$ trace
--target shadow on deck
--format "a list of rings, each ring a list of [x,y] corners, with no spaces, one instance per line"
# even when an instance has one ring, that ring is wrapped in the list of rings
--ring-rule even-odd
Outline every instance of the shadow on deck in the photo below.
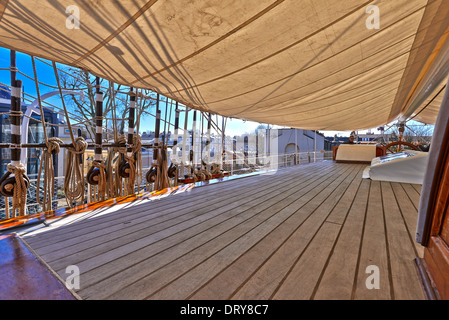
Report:
[[[413,260],[422,256],[423,248],[414,241],[420,192],[420,186],[416,185],[362,180],[364,165],[324,162],[282,170],[275,174],[254,176],[192,189],[172,197],[162,196],[115,204],[114,206],[61,217],[31,229],[17,231],[17,236],[62,280],[67,278],[66,267],[74,265],[80,269],[80,287],[72,292],[79,299],[136,299],[179,300],[190,299],[213,300],[238,299],[254,300],[357,299],[426,299]]]

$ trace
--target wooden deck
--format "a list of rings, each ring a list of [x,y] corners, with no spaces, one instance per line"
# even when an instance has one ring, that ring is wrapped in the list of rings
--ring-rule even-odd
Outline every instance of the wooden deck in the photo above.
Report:
[[[242,299],[254,300],[259,299],[426,299],[413,260],[422,256],[423,249],[414,241],[420,189],[417,185],[379,182],[361,179],[364,165],[325,162],[281,170],[276,175],[260,175],[197,188],[174,196],[151,201],[143,200],[57,219],[47,226],[21,233],[21,238],[62,280],[67,278],[66,267],[76,265],[80,271],[80,289],[74,291],[82,299],[201,299],[205,300]],[[366,282],[371,273],[367,273],[367,266],[378,266],[381,289],[367,289]]]

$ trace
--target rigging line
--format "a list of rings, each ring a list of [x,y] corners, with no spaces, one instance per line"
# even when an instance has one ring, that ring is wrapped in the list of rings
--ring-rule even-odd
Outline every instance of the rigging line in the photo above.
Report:
[[[149,115],[155,118],[156,118],[156,115],[153,114],[148,111],[144,110],[142,110],[142,113],[148,114]],[[184,131],[185,132],[186,130],[182,128],[179,128],[179,129]],[[162,119],[160,120],[166,122],[166,120]],[[174,125],[172,124],[170,123],[170,125]]]
[[[37,80],[36,79],[26,74],[25,73],[18,70],[17,71],[18,73],[27,78],[33,81]],[[55,86],[49,85],[45,83],[38,81],[39,84],[52,88],[57,89],[59,89]],[[31,57],[33,57],[32,55]]]
[[[114,140],[115,142],[119,140],[118,126],[117,121],[117,113],[116,96],[116,91],[114,90],[112,90],[112,106],[111,113],[113,118],[112,120],[112,124],[114,132]],[[109,82],[110,84],[110,86],[114,87],[114,83]],[[119,89],[121,85],[118,85],[118,89]]]
[[[411,132],[417,136],[418,136],[418,134],[408,126],[406,124],[405,127],[411,131]]]
[[[87,119],[86,120],[78,122],[72,123],[72,126],[77,126],[81,124],[85,124],[84,125],[93,127],[91,123],[88,123],[91,121]],[[60,127],[64,127],[67,125],[63,124],[57,124],[49,122],[44,121],[43,124],[44,122],[46,126]],[[31,120],[36,121],[40,121],[30,116],[24,114],[23,116],[30,119]],[[9,111],[8,113],[0,113],[0,115],[10,115]],[[112,129],[108,129],[106,130],[110,130]]]
[[[79,78],[73,75],[73,73],[70,73],[62,69],[57,67],[58,72],[64,73],[73,78],[81,82],[85,82],[85,80]],[[52,64],[38,57],[36,57],[36,60],[41,62],[51,67],[52,67]],[[68,66],[71,68],[72,68],[76,69],[80,71],[84,71],[83,69],[76,67]]]
[[[140,129],[140,125],[143,106],[144,98],[146,101],[146,98],[140,97],[139,104],[137,121],[136,122],[136,133],[139,134]],[[136,89],[137,98],[139,98],[139,94],[138,96],[139,89]],[[141,94],[143,90],[144,89],[140,89]]]
[[[84,120],[79,122],[72,123],[72,126],[77,126],[82,124],[91,128],[96,128],[94,127],[96,126],[92,125],[91,120],[87,119]],[[45,121],[41,123],[45,123],[46,126],[59,127],[64,127],[67,125],[63,124],[57,124]],[[26,115],[24,114],[23,116],[30,119],[31,120],[41,122],[41,121],[36,119],[31,116]],[[10,115],[11,113],[7,112],[9,113],[0,113],[0,115]],[[112,131],[112,129],[104,128],[104,130]],[[111,119],[113,118],[109,118],[107,119]],[[128,119],[123,119],[126,120]]]
[[[40,116],[42,123],[45,142],[46,143],[48,142],[48,138],[47,133],[45,122],[45,114],[42,105],[41,97],[39,87],[39,83],[37,79],[37,73],[36,69],[35,60],[34,56],[31,56],[33,70],[34,76],[34,80],[36,87],[36,92],[38,100],[38,104],[40,109]]]
[[[203,139],[204,121],[204,115],[202,111],[200,115],[201,119],[201,128],[200,145],[200,167],[202,167],[203,157]]]
[[[52,200],[54,196],[55,188],[53,160],[53,153],[58,154],[60,149],[60,143],[64,143],[61,139],[54,137],[49,139],[48,137],[45,119],[45,115],[42,104],[37,73],[35,61],[35,57],[31,55],[34,76],[34,80],[36,87],[36,93],[38,98],[38,102],[40,110],[40,117],[43,129],[46,148],[43,151],[42,157],[40,161],[37,179],[36,194],[37,203],[41,204],[44,212],[52,209]],[[44,169],[43,186],[44,191],[43,194],[43,201],[40,200],[40,182],[42,171]]]
[[[104,109],[105,111],[103,117],[104,119],[108,118],[106,117],[109,111],[108,111],[109,109],[112,105],[112,93],[110,85],[108,85],[108,89],[107,87],[105,91],[104,97],[107,98],[107,102]],[[107,121],[106,123],[106,128],[107,126]],[[110,84],[110,81],[107,82]],[[101,87],[100,85],[100,89],[101,91]]]
[[[58,73],[56,68],[56,64],[53,60],[53,68],[58,86],[61,98],[62,103],[64,110],[71,139],[74,147],[75,147],[75,138],[73,134],[72,128],[70,122],[69,116],[67,111],[65,103],[64,98],[60,84],[59,74]]]
[[[163,141],[162,141],[164,145],[166,145],[167,135],[168,135],[166,131],[167,125],[167,121],[168,107],[168,97],[166,97],[165,105],[165,109],[164,120],[165,118],[164,125],[164,137]],[[170,119],[168,120],[169,122],[170,120]]]
[[[19,70],[15,70],[16,72],[29,79],[33,81],[35,80],[35,79],[23,72]],[[38,82],[39,84],[48,87],[56,89],[58,89],[58,87],[39,81]],[[59,71],[63,72],[72,77],[80,81],[82,81],[82,80],[75,77],[71,74],[66,72],[61,69],[58,68],[58,72]],[[0,68],[0,71],[10,71],[13,69],[9,68]],[[38,57],[35,57],[34,56],[35,60],[41,61]],[[70,88],[64,88],[62,89],[70,90]],[[50,64],[46,63],[47,64],[51,66]],[[29,55],[30,57],[32,56],[30,55]],[[87,89],[86,87],[85,89]]]
[[[50,88],[57,89],[59,88],[56,86],[50,85],[40,81],[37,82],[41,85],[43,85]],[[22,72],[18,70],[17,72],[27,78],[33,81],[35,80],[35,79],[29,76],[23,72]],[[64,87],[61,89],[66,90],[72,90],[72,89]]]
[[[58,72],[64,73],[76,80],[83,83],[85,82],[85,80],[75,76],[73,73],[69,73],[66,71],[62,69],[57,67]],[[49,66],[53,66],[50,63],[38,57],[35,57],[37,61],[39,61]],[[87,71],[81,68],[78,67],[68,66],[73,69],[77,69],[79,71]],[[102,86],[100,86],[100,89],[107,89],[106,87]],[[47,86],[51,86],[50,85],[42,83]],[[127,93],[123,92],[120,93],[127,94],[129,94],[126,92]],[[88,89],[88,87],[84,88],[82,89]],[[56,87],[55,87],[56,89],[58,88]]]
[[[447,85],[446,83],[439,91],[431,100],[428,104],[424,107],[416,114],[411,118],[407,121],[410,121],[414,119],[420,114],[428,107],[429,107],[432,102],[446,89]]]
[[[224,130],[225,130],[223,127],[223,131],[220,130],[218,125],[211,119],[211,124],[217,132],[218,133],[222,132],[222,144],[225,142],[227,142],[233,145],[233,141],[228,137],[224,134]],[[247,168],[252,169],[247,163],[243,162],[243,163]],[[225,119],[225,123],[224,126],[226,126],[227,118],[225,117],[222,118]],[[201,111],[200,111],[203,116],[204,116],[203,112]]]
[[[72,113],[71,113],[66,110],[51,104],[46,101],[43,101],[47,104],[58,109],[59,110],[63,110],[64,112],[63,116],[64,115],[69,119],[71,118],[67,116],[67,112],[68,113],[77,118],[82,118]],[[60,71],[81,82],[84,82],[84,80],[74,76],[74,75],[67,72],[66,71],[56,67],[56,70]],[[49,87],[56,88],[58,88],[61,92],[61,87],[59,82],[58,80],[59,85],[56,87],[40,82],[38,82]],[[36,57],[36,60],[40,61],[48,65],[50,65],[49,63],[41,59]],[[156,116],[142,109],[141,113],[151,114],[154,118]],[[111,87],[107,88],[102,86],[101,87],[109,91]],[[119,101],[124,101],[123,99],[116,97]],[[126,94],[130,94],[127,92],[122,92],[120,93]],[[53,68],[55,68],[55,64],[53,61]],[[26,93],[25,94],[27,95],[34,98],[34,97]],[[166,125],[168,121],[164,120],[163,120],[164,121]],[[168,122],[169,127],[171,124],[171,122]],[[33,79],[32,78],[24,74],[26,76],[31,79]],[[117,92],[121,92],[119,90],[114,90]],[[78,70],[82,70],[83,69],[77,68]],[[149,97],[150,99],[154,99],[155,98]],[[47,107],[43,107],[47,109],[49,108]],[[83,121],[82,121],[78,123],[83,123]],[[28,99],[27,99],[25,100],[32,101]],[[53,112],[54,110],[49,109]],[[183,130],[182,127],[181,130]],[[172,101],[171,104],[173,103]]]
[[[45,100],[43,100],[42,103],[44,104],[48,104],[50,106],[45,106],[43,105],[43,108],[55,113],[62,115],[66,115],[62,112],[55,112],[54,108],[55,109],[63,111],[63,109],[57,106],[52,104]],[[30,103],[36,100],[37,98],[25,92],[22,92],[23,95],[25,95],[21,98],[26,102],[30,102]],[[75,114],[73,114],[69,112],[69,114],[73,116],[74,117],[82,119],[81,117]],[[0,91],[4,91],[5,92],[10,93],[9,91],[5,89],[0,87]],[[28,96],[32,98],[32,100],[26,97],[27,96]],[[4,85],[5,84],[0,82],[0,85]],[[68,92],[67,95],[70,95]]]
[[[65,116],[63,109],[45,101],[44,99],[42,102],[42,103],[47,104],[51,107],[43,106],[43,108],[48,110],[53,113],[59,114],[60,115]],[[70,118],[73,120],[79,121],[79,123],[81,123],[85,121],[82,117],[76,115],[69,112],[68,113],[73,116]],[[24,101],[32,102],[35,100],[29,100],[31,99],[24,98]],[[58,112],[53,109],[63,110],[60,112]],[[56,125],[55,123],[54,125]]]
[[[215,120],[211,119],[211,123],[214,128],[215,129],[217,133],[222,133],[222,132],[219,128],[218,124],[213,121]],[[200,111],[203,116],[204,116],[204,112],[202,111]],[[225,118],[224,116],[223,118]],[[218,120],[217,121],[218,123]]]
[[[173,99],[170,99],[170,104],[168,126],[168,133],[170,133],[171,119],[172,112],[173,106]],[[166,142],[166,146],[168,143],[168,135],[167,133]]]

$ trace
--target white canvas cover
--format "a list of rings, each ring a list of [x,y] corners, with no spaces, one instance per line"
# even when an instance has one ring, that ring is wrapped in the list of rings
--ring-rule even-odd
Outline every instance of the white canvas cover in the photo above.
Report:
[[[416,151],[407,151],[394,154],[390,154],[386,156],[373,159],[370,168],[364,174],[368,174],[370,179],[380,181],[385,181],[418,184],[423,184],[425,174],[429,157],[428,153]]]
[[[347,144],[343,144],[338,147],[336,157],[336,161],[350,161],[367,162],[371,162],[376,156],[376,145],[361,145],[353,144],[355,145]]]
[[[150,89],[193,108],[233,117],[298,128],[320,130],[351,130],[371,128],[388,123],[401,116],[422,118],[429,124],[435,122],[439,99],[433,98],[447,73],[449,7],[445,0],[382,0],[374,1],[352,0],[197,0],[103,0],[87,1],[65,0],[0,0],[0,46],[88,70],[95,75],[129,86]],[[73,16],[79,16],[79,28],[73,28]]]

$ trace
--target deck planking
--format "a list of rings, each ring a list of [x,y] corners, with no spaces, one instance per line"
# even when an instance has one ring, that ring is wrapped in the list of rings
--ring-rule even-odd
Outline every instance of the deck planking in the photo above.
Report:
[[[132,268],[126,271],[126,282],[127,286],[117,295],[121,295],[128,290],[134,290],[134,286],[145,286],[148,282],[154,288],[155,284],[147,279],[157,278],[156,282],[169,281],[168,277],[174,277],[184,270],[186,265],[191,265],[195,266],[204,259],[226,246],[226,244],[232,244],[238,236],[244,235],[273,216],[276,211],[286,206],[281,200],[289,197],[295,200],[302,195],[310,194],[310,189],[319,187],[320,183],[324,182],[329,172],[322,172],[325,173],[321,178],[311,183],[307,180],[298,185],[296,189],[291,189],[291,193],[283,194],[283,190],[276,196],[264,201],[256,200],[251,207],[246,208],[239,208],[239,216],[237,219],[229,220],[223,225],[219,225],[212,230],[208,230],[207,237],[203,235],[195,235],[192,243],[187,247],[192,249],[179,251],[179,246],[174,248],[166,252],[162,252],[154,257],[156,259],[147,259],[135,266],[138,268]],[[143,274],[140,270],[149,270],[154,272],[149,273],[146,277],[142,278],[148,271]],[[164,266],[164,270],[172,270],[167,273],[163,271],[159,270],[160,266]],[[166,273],[165,277],[157,277],[161,273]],[[122,278],[119,274],[117,279],[112,280],[118,280]],[[179,245],[185,248],[185,243]],[[195,244],[200,244],[200,246],[195,247]],[[140,292],[144,293],[147,291],[143,290]]]
[[[413,241],[416,225],[420,186],[367,180],[360,178],[365,165],[324,162],[281,170],[273,175],[260,175],[196,188],[172,197],[126,204],[55,221],[49,226],[21,234],[22,240],[51,268],[64,280],[67,265],[77,265],[81,272],[81,288],[75,293],[83,299],[318,299],[425,299],[412,259],[422,255],[422,248]],[[377,265],[380,271],[380,290],[368,290],[365,283],[368,275],[365,268],[370,265]]]
[[[225,248],[210,258],[205,264],[211,267],[206,269],[203,264],[190,271],[158,292],[148,296],[153,299],[157,299],[170,293],[170,299],[186,299],[189,291],[197,289],[206,281],[215,276],[217,271],[226,267],[231,262],[250,250],[268,235],[272,232],[273,228],[293,228],[296,223],[291,220],[299,215],[294,215],[298,210],[298,208],[302,208],[307,212],[311,211],[329,195],[331,191],[338,185],[345,175],[352,171],[348,170],[327,181],[322,183],[303,197],[298,199],[292,198],[293,202],[279,211],[265,223],[260,225],[235,241],[232,245]],[[174,287],[183,287],[175,292],[169,288]],[[300,215],[300,219],[305,217],[307,213]],[[193,277],[196,281],[189,281]],[[232,260],[227,258],[232,256]]]

